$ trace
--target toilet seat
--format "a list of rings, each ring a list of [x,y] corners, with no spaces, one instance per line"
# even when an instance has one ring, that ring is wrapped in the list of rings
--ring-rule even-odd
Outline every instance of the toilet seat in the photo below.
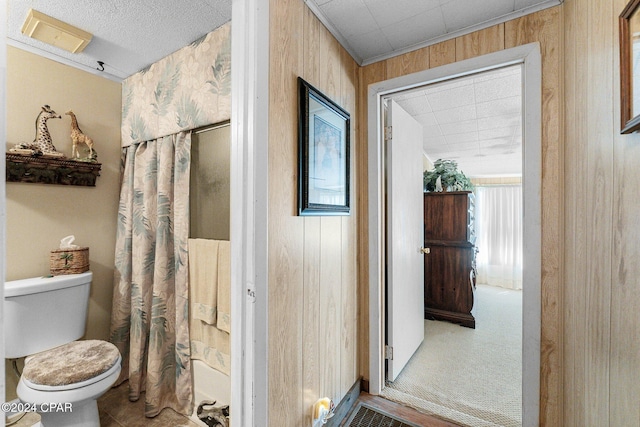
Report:
[[[116,347],[109,342],[96,340],[88,340],[86,341],[75,341],[29,357],[25,361],[25,365],[22,376],[22,380],[26,386],[34,390],[49,391],[64,391],[88,386],[112,375],[115,371],[120,369],[121,356]]]
[[[121,359],[119,358],[116,363],[110,368],[106,371],[98,375],[97,376],[81,382],[66,385],[54,386],[45,385],[33,383],[27,379],[23,378],[22,379],[26,386],[34,390],[47,391],[59,391],[70,390],[85,387],[92,384],[96,383],[110,376],[115,372],[120,370],[120,365]]]
[[[109,370],[110,374],[99,380],[92,381],[90,380],[85,383],[93,382],[80,388],[77,384],[66,387],[58,386],[56,391],[39,390],[29,387],[22,376],[16,389],[19,399],[23,402],[28,402],[35,405],[42,405],[46,408],[51,408],[55,404],[72,405],[72,410],[59,412],[49,410],[39,411],[43,426],[52,427],[100,427],[100,418],[97,405],[97,398],[103,395],[117,380],[121,372],[120,358],[117,363]]]

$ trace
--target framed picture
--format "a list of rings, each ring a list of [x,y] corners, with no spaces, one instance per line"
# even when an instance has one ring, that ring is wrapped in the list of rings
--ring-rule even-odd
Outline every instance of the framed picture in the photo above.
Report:
[[[624,134],[635,132],[640,130],[640,12],[639,10],[640,0],[631,0],[624,9],[619,18],[620,44],[620,51],[621,107],[621,133]]]
[[[350,215],[350,114],[343,109],[300,77],[298,81],[299,95],[299,146],[298,211],[299,215]]]

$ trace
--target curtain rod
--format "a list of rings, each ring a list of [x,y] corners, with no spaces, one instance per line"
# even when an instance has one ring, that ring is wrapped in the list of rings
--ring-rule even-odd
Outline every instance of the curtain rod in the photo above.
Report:
[[[193,134],[197,134],[217,129],[231,125],[230,124],[230,120],[225,120],[227,121],[220,122],[215,124],[207,125],[197,128],[193,130],[192,131]]]
[[[473,183],[474,187],[490,187],[509,186],[522,186],[522,182],[518,183],[495,183],[481,184],[477,184]]]

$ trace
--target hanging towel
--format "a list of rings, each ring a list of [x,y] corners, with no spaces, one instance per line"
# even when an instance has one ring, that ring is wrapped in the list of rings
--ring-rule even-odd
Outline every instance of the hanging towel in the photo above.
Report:
[[[206,239],[189,239],[189,281],[192,317],[201,320],[206,323],[215,326],[217,322],[218,300],[218,261],[219,241]]]
[[[201,360],[209,366],[227,375],[230,375],[230,335],[226,332],[205,323],[201,319],[196,319],[191,316],[190,328],[191,358]]]
[[[217,297],[218,305],[216,325],[219,329],[230,333],[230,311],[231,306],[230,299],[231,271],[230,264],[230,241],[219,241],[218,254],[218,276]]]
[[[189,262],[190,314],[189,318],[191,358],[201,360],[209,366],[230,376],[230,338],[229,333],[230,319],[229,315],[230,299],[230,246],[228,241],[224,241],[205,239],[189,239]],[[226,310],[221,316],[219,310]]]

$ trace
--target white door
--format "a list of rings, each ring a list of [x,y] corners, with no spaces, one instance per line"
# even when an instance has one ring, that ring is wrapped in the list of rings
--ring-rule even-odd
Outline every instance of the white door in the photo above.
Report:
[[[387,344],[390,348],[387,369],[387,380],[394,381],[424,339],[424,264],[421,249],[424,241],[423,220],[423,193],[422,126],[396,103],[392,99],[388,105],[387,125],[391,127],[391,139],[386,140],[387,184],[387,335]]]

